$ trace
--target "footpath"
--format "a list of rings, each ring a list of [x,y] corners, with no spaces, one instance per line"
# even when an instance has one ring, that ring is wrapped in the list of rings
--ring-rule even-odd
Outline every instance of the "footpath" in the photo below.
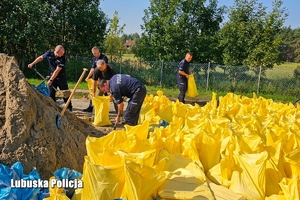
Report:
[[[207,100],[191,99],[190,100],[187,96],[185,99],[185,100],[187,104],[191,104],[193,105],[197,104],[201,106],[203,106],[209,101]],[[86,94],[86,96],[88,96],[89,90],[79,89],[77,89],[75,93],[77,92],[80,93]],[[172,101],[176,101],[177,99],[178,98],[171,97],[167,97]],[[73,90],[71,89],[70,89],[71,91]]]

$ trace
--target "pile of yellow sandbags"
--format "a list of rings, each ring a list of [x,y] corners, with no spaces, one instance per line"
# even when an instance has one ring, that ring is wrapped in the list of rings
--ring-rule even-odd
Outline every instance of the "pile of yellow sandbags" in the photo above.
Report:
[[[106,199],[123,198],[128,200],[139,199],[250,199],[299,199],[299,166],[300,152],[299,148],[300,140],[300,108],[289,104],[278,103],[253,95],[253,98],[244,97],[230,93],[216,101],[216,94],[213,94],[212,100],[203,107],[173,102],[167,99],[159,90],[156,96],[150,95],[145,98],[140,117],[140,125],[133,127],[125,126],[125,130],[116,130],[101,138],[88,137],[86,141],[87,151],[83,173],[84,188],[77,192],[73,199]],[[162,119],[170,124],[166,127],[158,126]]]

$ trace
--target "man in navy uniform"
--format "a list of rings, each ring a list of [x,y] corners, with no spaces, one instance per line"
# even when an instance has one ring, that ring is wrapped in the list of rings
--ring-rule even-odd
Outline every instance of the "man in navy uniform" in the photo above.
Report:
[[[102,53],[101,53],[100,49],[96,46],[94,46],[91,51],[92,51],[92,53],[94,57],[93,56],[92,66],[85,80],[87,81],[88,79],[93,77],[94,72],[97,67],[97,65],[96,64],[98,60],[104,60],[106,64],[108,63],[108,59],[106,55]],[[90,100],[89,106],[85,109],[82,110],[85,112],[92,112],[93,110],[92,100],[91,102]]]
[[[183,60],[182,59],[178,66],[178,71],[177,80],[178,86],[180,93],[178,97],[178,100],[183,103],[185,103],[185,98],[188,86],[188,80],[190,72],[189,68],[189,64],[192,59],[193,56],[191,52],[188,52]]]
[[[55,102],[56,100],[56,91],[57,90],[53,89],[58,87],[61,90],[69,90],[67,82],[66,72],[65,68],[65,64],[66,60],[64,55],[65,51],[64,47],[61,45],[57,45],[54,51],[53,50],[49,50],[42,55],[36,58],[32,63],[28,64],[28,68],[31,68],[36,64],[40,62],[45,59],[47,59],[49,64],[50,74],[50,78],[47,83],[50,86],[52,85],[53,87],[49,87],[49,95]],[[68,106],[68,110],[72,112],[72,103],[70,102]],[[67,102],[69,97],[64,97],[63,99],[65,103]]]
[[[115,101],[118,105],[118,111],[117,116],[115,119],[116,123],[119,123],[124,108],[123,97],[126,97],[130,99],[126,109],[123,116],[126,124],[133,126],[137,125],[138,123],[139,116],[143,102],[147,92],[145,87],[142,82],[135,78],[128,75],[122,74],[115,74],[110,80],[106,80],[102,79],[99,84],[99,87],[102,92],[110,92]]]

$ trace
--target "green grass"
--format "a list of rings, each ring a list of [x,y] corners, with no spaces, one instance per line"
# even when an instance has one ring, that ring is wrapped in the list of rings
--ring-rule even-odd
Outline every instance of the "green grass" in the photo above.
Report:
[[[296,66],[300,66],[300,63],[286,63],[279,65],[275,65],[272,70],[267,70],[266,73],[267,78],[271,79],[288,78],[292,78],[294,74],[294,70],[298,67]]]
[[[137,58],[133,55],[135,54],[123,54],[122,56],[122,60],[137,60]]]
[[[162,88],[158,86],[146,86],[147,90],[147,94],[151,94],[156,95],[157,90],[161,90],[165,96],[173,98],[177,98],[179,93],[179,92],[178,88]],[[225,96],[228,92],[211,91],[198,90],[199,95],[198,96],[193,98],[189,97],[186,97],[186,99],[189,99],[197,101],[198,100],[202,100],[200,101],[207,100],[207,101],[211,100],[212,94],[214,92],[217,94],[217,99],[221,96]],[[293,96],[284,96],[274,95],[268,94],[270,95],[256,95],[268,99],[273,99],[274,102],[280,102],[287,103],[292,102],[297,99]],[[88,90],[88,87],[87,82],[83,81],[79,84],[77,89]],[[36,79],[27,79],[30,84],[38,85],[41,81],[42,80]],[[85,96],[87,94],[83,93],[79,93],[79,92],[73,97],[76,98],[81,98]],[[242,94],[236,93],[234,94],[246,96],[252,99],[253,95],[254,94]],[[74,82],[69,82],[68,84],[71,89],[75,87],[76,83]]]
[[[77,89],[79,89],[88,90],[88,86],[86,81],[82,81],[78,86]],[[30,84],[38,85],[38,84],[42,82],[42,80],[36,79],[27,79]],[[68,83],[69,87],[70,88],[74,88],[76,84],[75,82],[70,82]]]

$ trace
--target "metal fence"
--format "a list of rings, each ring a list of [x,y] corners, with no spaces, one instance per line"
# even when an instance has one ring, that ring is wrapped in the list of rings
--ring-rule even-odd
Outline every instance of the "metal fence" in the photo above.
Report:
[[[234,92],[242,94],[256,93],[257,94],[269,94],[288,95],[298,97],[300,94],[300,80],[296,73],[298,69],[290,69],[289,71],[277,69],[276,71],[269,69],[265,70],[261,67],[235,66],[225,66],[212,63],[190,63],[190,70],[194,75],[198,91],[211,91]],[[128,74],[139,79],[144,82],[145,85],[154,86],[158,86],[166,88],[173,88],[177,87],[176,79],[178,68],[178,62],[155,61],[151,62],[147,62],[139,60],[122,60],[121,58],[109,60],[109,62],[115,69],[119,73]],[[77,57],[68,57],[67,69],[68,79],[71,81],[76,81],[82,72],[82,68],[91,68],[92,57]]]
[[[190,70],[194,75],[197,87],[200,90],[212,91],[235,92],[243,94],[251,93],[262,94],[275,94],[282,95],[299,96],[300,92],[300,79],[295,75],[298,69],[278,69],[274,70],[270,69],[264,69],[261,67],[235,66],[226,66],[213,63],[190,63]],[[176,78],[178,69],[178,62],[170,62],[160,61],[146,62],[135,60],[124,60],[126,61],[118,62],[112,61],[111,63],[118,73],[127,73],[140,79],[147,85],[158,85],[161,87],[172,88],[177,86]]]

